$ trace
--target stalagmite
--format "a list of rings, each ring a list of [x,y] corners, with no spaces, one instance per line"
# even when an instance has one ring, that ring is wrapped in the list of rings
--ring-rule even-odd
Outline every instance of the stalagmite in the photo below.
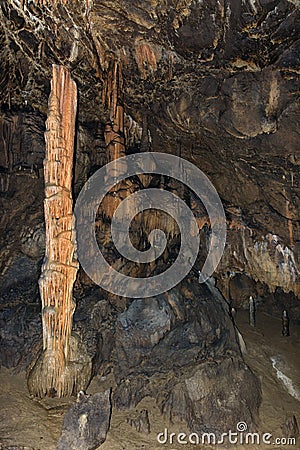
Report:
[[[75,309],[75,303],[72,297],[72,291],[78,268],[78,264],[75,253],[75,236],[72,209],[72,174],[77,96],[76,84],[71,78],[69,72],[64,67],[54,65],[45,137],[46,143],[46,156],[44,162],[45,192],[44,209],[46,229],[46,252],[39,283],[40,293],[42,302],[43,344],[43,352],[29,374],[28,385],[30,392],[38,396],[51,395],[66,396],[85,388],[90,379],[91,367],[91,362],[85,351],[84,346],[75,335],[71,335],[73,314]]]
[[[293,226],[293,224],[290,212],[290,202],[287,198],[286,200],[286,214],[288,226],[289,234],[290,247],[293,248],[294,246]]]
[[[255,304],[254,300],[252,296],[250,296],[249,303],[249,322],[252,327],[255,327],[256,325],[255,308]]]
[[[288,337],[290,335],[289,328],[289,319],[288,314],[286,310],[284,310],[282,316],[282,334],[284,337]]]

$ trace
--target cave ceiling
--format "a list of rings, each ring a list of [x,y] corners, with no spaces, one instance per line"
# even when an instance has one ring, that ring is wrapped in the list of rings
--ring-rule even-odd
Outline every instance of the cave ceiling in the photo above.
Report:
[[[36,117],[32,125],[42,136],[50,86],[52,63],[68,67],[79,89],[78,124],[94,132],[96,122],[105,123],[110,116],[103,102],[103,90],[112,62],[117,60],[122,68],[122,100],[126,113],[141,127],[146,123],[149,130],[149,145],[152,150],[175,153],[193,162],[210,177],[225,204],[240,207],[246,221],[254,228],[280,235],[288,245],[290,237],[289,220],[293,227],[293,245],[299,246],[300,197],[299,192],[299,99],[300,17],[299,2],[282,0],[213,0],[77,1],[49,1],[9,0],[1,3],[0,40],[0,69],[1,115],[7,119],[17,113]]]

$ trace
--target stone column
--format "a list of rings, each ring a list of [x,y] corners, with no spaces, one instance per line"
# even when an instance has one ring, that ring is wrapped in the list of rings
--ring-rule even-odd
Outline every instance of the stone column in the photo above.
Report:
[[[73,314],[76,306],[72,296],[73,286],[78,269],[78,263],[75,253],[75,237],[73,213],[72,186],[72,176],[74,147],[75,125],[77,105],[77,88],[67,69],[61,66],[54,65],[45,135],[46,147],[46,156],[44,162],[45,191],[44,210],[46,230],[46,251],[39,283],[40,293],[42,302],[43,352],[29,375],[28,382],[29,390],[34,394],[40,396],[49,395],[66,396],[84,388],[89,379],[91,370],[91,362],[85,353],[82,343],[75,336],[71,336]],[[79,356],[81,360],[79,372],[78,362]]]

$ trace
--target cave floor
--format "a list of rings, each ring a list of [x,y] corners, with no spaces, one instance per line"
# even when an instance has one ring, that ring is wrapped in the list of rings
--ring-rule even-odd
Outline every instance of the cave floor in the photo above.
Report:
[[[291,324],[291,337],[285,338],[281,335],[281,320],[262,312],[258,312],[256,329],[251,328],[248,324],[248,316],[246,311],[239,311],[236,319],[237,325],[244,338],[247,348],[245,359],[250,367],[261,379],[263,399],[260,411],[260,423],[257,430],[261,433],[273,433],[272,445],[233,445],[240,450],[299,448],[299,436],[297,445],[275,444],[275,438],[282,438],[282,432],[281,427],[285,420],[294,414],[300,425],[300,324]],[[50,450],[55,449],[60,433],[63,415],[74,399],[48,399],[41,400],[33,399],[29,396],[26,385],[25,373],[14,374],[12,370],[1,368],[0,373],[0,450],[12,446],[24,447],[30,449]],[[186,431],[181,424],[167,424],[163,419],[157,407],[152,399],[146,397],[135,410],[128,412],[119,412],[113,411],[110,430],[105,443],[101,446],[101,450],[156,450],[164,448],[169,450],[203,448],[225,448],[220,446],[184,445],[175,442],[171,444],[158,444],[156,435],[167,428],[170,433],[177,433]],[[147,435],[139,433],[127,423],[127,418],[133,418],[144,408],[148,409],[151,426],[151,433]],[[276,377],[276,371],[272,366],[271,357],[277,357],[276,368],[293,381],[295,391],[299,396],[299,401],[288,393],[282,382]],[[108,376],[105,380],[99,376],[94,378],[87,393],[93,393],[105,390],[109,386],[113,386],[113,379]]]

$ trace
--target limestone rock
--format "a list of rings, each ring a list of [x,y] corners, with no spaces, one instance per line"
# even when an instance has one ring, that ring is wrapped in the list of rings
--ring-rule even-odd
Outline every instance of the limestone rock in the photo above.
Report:
[[[66,414],[63,421],[62,433],[57,446],[57,450],[94,450],[100,446],[105,440],[109,428],[111,411],[110,390],[103,393],[97,393],[91,396],[86,395],[80,392],[77,401]]]
[[[191,430],[220,432],[235,428],[240,416],[244,418],[250,428],[256,425],[261,395],[260,384],[255,376],[243,361],[233,324],[229,315],[229,308],[224,299],[214,286],[200,285],[196,278],[190,278],[188,282],[184,282],[163,295],[156,298],[134,300],[126,311],[120,314],[116,330],[116,340],[112,355],[115,376],[118,384],[113,393],[113,403],[120,410],[130,409],[136,406],[144,397],[149,396],[155,399],[166,419],[184,421]]]
[[[226,358],[198,365],[185,372],[179,379],[179,383],[175,384],[168,394],[158,394],[157,400],[163,414],[172,422],[179,419],[187,423],[190,429],[196,432],[213,432],[217,434],[229,429],[234,430],[241,417],[248,425],[251,430],[255,427],[258,415],[258,407],[261,395],[259,384],[252,372],[244,363],[237,358]],[[241,400],[244,406],[240,405]]]

